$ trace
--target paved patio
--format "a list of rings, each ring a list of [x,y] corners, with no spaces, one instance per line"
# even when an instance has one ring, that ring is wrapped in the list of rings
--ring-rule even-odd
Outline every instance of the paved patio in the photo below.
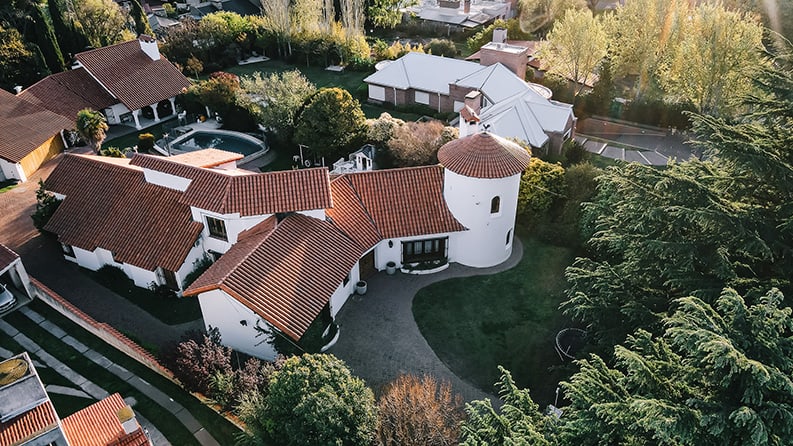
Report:
[[[495,401],[494,395],[484,392],[453,373],[437,356],[420,332],[412,313],[413,298],[419,290],[433,283],[451,278],[492,274],[513,268],[523,256],[523,247],[519,239],[515,238],[512,255],[507,261],[495,267],[480,269],[454,264],[444,271],[429,275],[410,275],[397,272],[393,277],[382,271],[368,280],[368,293],[364,296],[352,295],[336,319],[340,327],[340,340],[329,351],[345,361],[356,376],[362,377],[378,396],[385,385],[404,373],[418,375],[428,374],[451,383],[454,390],[462,395],[465,401],[487,398]]]

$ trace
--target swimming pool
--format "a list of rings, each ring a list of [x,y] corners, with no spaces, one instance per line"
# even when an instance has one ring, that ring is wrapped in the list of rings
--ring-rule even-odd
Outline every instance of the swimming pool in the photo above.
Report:
[[[193,130],[184,134],[169,142],[166,147],[158,147],[163,151],[165,155],[183,153],[210,148],[214,148],[236,153],[238,153],[244,156],[240,163],[246,162],[259,157],[266,153],[268,148],[265,142],[244,133],[221,130]]]

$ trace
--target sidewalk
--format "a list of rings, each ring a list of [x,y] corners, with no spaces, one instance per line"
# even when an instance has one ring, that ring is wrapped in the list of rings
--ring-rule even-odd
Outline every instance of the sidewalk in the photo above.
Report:
[[[131,386],[135,388],[172,414],[188,429],[202,446],[221,446],[183,406],[158,389],[128,370],[120,366],[94,350],[89,348],[68,334],[58,326],[31,309],[23,307],[20,311],[23,315],[73,349]],[[41,362],[66,378],[85,393],[98,400],[109,396],[108,392],[76,372],[41,348],[40,346],[4,320],[0,320],[0,330],[24,347],[29,353],[38,357]],[[153,443],[157,445],[171,445],[149,422],[148,428],[153,440],[158,436],[159,440]]]

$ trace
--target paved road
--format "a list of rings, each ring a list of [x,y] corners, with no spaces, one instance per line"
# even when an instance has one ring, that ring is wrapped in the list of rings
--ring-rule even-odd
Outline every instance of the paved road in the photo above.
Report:
[[[466,401],[489,398],[495,402],[496,398],[457,376],[439,359],[420,332],[412,313],[412,303],[417,291],[433,283],[451,278],[497,273],[515,267],[522,257],[523,247],[519,239],[515,238],[512,255],[507,261],[495,267],[480,269],[453,264],[445,271],[430,275],[411,275],[399,273],[393,276],[380,272],[368,280],[368,290],[365,296],[352,295],[337,318],[340,328],[340,340],[329,351],[345,361],[354,373],[363,378],[379,395],[385,385],[404,373],[418,375],[429,374],[451,383],[454,390],[461,394]]]

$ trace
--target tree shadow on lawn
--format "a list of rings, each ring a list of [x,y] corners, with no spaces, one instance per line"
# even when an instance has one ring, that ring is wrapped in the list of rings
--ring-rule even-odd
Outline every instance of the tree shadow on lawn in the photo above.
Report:
[[[574,249],[554,246],[532,238],[523,238],[524,256],[516,267],[498,274],[451,279],[433,284],[419,291],[413,301],[413,314],[422,334],[438,356],[453,372],[487,392],[494,392],[493,384],[499,377],[498,364],[512,372],[518,386],[530,388],[534,399],[542,406],[553,403],[557,383],[572,374],[570,363],[563,363],[554,348],[556,332],[571,325],[558,308],[563,299],[566,286],[564,271],[574,258]]]

